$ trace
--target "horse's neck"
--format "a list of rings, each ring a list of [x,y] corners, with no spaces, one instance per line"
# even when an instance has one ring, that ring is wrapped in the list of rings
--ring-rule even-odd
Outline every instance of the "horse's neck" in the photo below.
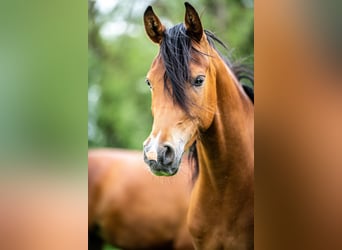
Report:
[[[217,92],[217,109],[212,124],[206,131],[202,133],[197,143],[199,166],[199,175],[192,193],[191,201],[188,215],[190,230],[198,249],[253,249],[254,207],[254,121],[253,117],[254,109],[252,103],[248,100],[231,75],[216,73],[217,80],[216,84]],[[229,70],[222,63],[218,71]]]
[[[253,195],[254,157],[254,110],[253,105],[238,84],[232,74],[224,63],[221,62],[217,65],[219,73],[225,70],[230,74],[216,74],[217,80],[216,84],[217,92],[217,110],[212,124],[207,131],[201,134],[201,138],[198,143],[198,147],[200,172],[199,181],[204,182],[201,186],[205,187],[208,193],[213,199],[217,198],[217,202],[222,204],[222,198],[229,203],[229,200],[236,202],[241,199],[245,195],[245,199],[251,199],[249,194]]]

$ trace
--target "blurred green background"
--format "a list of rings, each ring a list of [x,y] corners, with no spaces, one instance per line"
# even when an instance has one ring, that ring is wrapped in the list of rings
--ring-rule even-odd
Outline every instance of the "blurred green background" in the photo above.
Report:
[[[66,0],[52,1],[33,0],[28,2],[17,0],[11,1],[0,1],[0,168],[15,170],[14,165],[20,165],[26,168],[30,165],[37,169],[37,162],[41,162],[41,169],[48,170],[67,171],[75,169],[80,170],[85,177],[87,173],[86,163],[87,147],[86,141],[87,129],[86,125],[87,117],[87,68],[87,3],[79,0],[70,2]],[[56,167],[52,163],[58,162],[63,167]]]
[[[167,28],[184,21],[184,1],[130,0],[125,1],[111,0],[89,1],[88,24],[89,46],[88,65],[88,147],[114,147],[138,149],[142,149],[142,143],[149,134],[152,123],[150,108],[150,91],[145,82],[145,76],[155,55],[158,51],[158,46],[150,41],[145,33],[142,16],[147,6],[152,5],[156,13]],[[243,60],[253,66],[254,38],[254,0],[191,0],[190,2],[200,14],[204,28],[212,31],[232,49],[224,54],[235,60]]]

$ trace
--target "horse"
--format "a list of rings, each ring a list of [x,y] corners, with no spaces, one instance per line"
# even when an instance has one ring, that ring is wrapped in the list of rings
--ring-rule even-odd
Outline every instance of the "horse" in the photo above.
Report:
[[[110,244],[121,249],[148,250],[193,250],[192,241],[186,225],[186,217],[192,183],[191,176],[186,158],[182,168],[182,174],[172,179],[161,180],[150,173],[143,161],[143,153],[139,151],[118,149],[91,149],[88,153],[88,242],[90,250],[103,249],[105,244]]]
[[[147,7],[143,17],[145,30],[149,38],[160,47],[147,74],[146,82],[151,91],[151,107],[153,122],[151,133],[144,142],[144,159],[153,174],[160,176],[172,176],[178,172],[183,153],[190,149],[199,172],[191,194],[187,222],[196,250],[241,249],[253,249],[254,245],[254,98],[251,89],[242,85],[243,70],[234,66],[216,49],[215,44],[225,44],[211,32],[203,29],[199,16],[193,6],[185,2],[185,21],[167,29],[154,12],[151,6]],[[247,70],[244,73],[254,80],[252,72]]]

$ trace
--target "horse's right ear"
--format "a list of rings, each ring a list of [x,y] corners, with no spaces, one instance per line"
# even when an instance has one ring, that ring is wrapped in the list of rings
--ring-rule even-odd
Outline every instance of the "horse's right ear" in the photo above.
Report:
[[[165,29],[164,25],[160,22],[159,18],[155,15],[151,6],[148,6],[144,14],[144,23],[146,32],[150,39],[154,42],[160,44],[162,40],[164,33]]]

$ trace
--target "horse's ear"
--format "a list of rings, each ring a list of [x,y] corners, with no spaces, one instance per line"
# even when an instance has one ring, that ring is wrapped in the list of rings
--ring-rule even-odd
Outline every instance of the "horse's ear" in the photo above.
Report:
[[[201,22],[198,14],[192,5],[191,5],[187,2],[185,2],[186,13],[185,14],[185,25],[188,35],[196,41],[199,43],[203,35],[203,30]]]
[[[151,6],[148,6],[144,14],[144,23],[146,32],[150,39],[154,42],[160,44],[162,40],[165,29],[164,25],[160,22],[159,18],[155,15]]]

